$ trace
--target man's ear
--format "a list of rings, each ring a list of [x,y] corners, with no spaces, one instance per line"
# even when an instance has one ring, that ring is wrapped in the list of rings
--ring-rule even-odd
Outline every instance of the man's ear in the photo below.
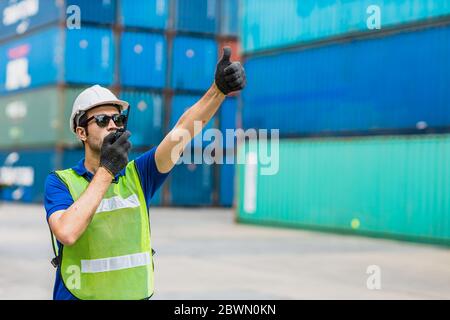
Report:
[[[78,137],[81,141],[86,141],[87,139],[87,133],[85,128],[81,127],[77,127],[76,129],[76,133]]]

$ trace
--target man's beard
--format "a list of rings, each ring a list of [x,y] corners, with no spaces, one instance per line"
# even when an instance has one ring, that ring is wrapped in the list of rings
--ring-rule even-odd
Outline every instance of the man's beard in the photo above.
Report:
[[[101,154],[102,141],[97,141],[93,140],[95,141],[90,141],[88,142],[88,146],[94,154],[99,155]]]

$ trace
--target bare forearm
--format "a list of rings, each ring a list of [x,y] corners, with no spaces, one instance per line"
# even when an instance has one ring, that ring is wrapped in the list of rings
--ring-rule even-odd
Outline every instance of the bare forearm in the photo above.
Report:
[[[112,176],[108,171],[101,167],[100,167],[85,191],[68,209],[63,212],[52,221],[52,230],[57,238],[61,242],[67,245],[70,245],[76,242],[84,232],[90,223],[99,205],[110,185],[112,181]]]
[[[173,153],[179,155],[185,147],[195,135],[199,134],[204,127],[212,118],[219,108],[226,96],[213,84],[203,97],[187,110],[184,113],[180,118],[175,126],[163,140],[158,147],[156,154],[156,163],[160,172],[166,172],[170,171],[178,159],[173,157]]]
[[[188,131],[192,137],[199,133],[200,133],[201,129],[196,132],[194,130],[194,123],[197,121],[201,122],[203,128],[212,118],[217,111],[224,100],[226,96],[218,90],[214,83],[211,87],[200,100],[195,103],[192,107],[185,111],[176,124],[175,128],[184,129]]]

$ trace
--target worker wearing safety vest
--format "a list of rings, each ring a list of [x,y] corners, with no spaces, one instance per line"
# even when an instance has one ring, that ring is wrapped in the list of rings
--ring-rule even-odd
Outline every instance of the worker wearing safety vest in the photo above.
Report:
[[[229,92],[241,90],[245,85],[245,72],[240,62],[230,62],[231,48],[225,47],[222,58],[216,66],[215,81],[203,97],[186,111],[159,145],[144,153],[133,161],[128,160],[130,132],[123,129],[127,121],[128,103],[118,99],[111,91],[98,85],[93,86],[80,93],[74,103],[70,121],[70,128],[84,144],[85,158],[72,168],[51,173],[46,180],[45,207],[52,236],[55,256],[51,263],[57,268],[53,299],[149,299],[153,293],[153,252],[151,243],[148,210],[150,199],[161,185],[179,158],[184,148],[198,132],[197,125],[194,133],[194,122],[201,121],[203,127],[213,117]]]

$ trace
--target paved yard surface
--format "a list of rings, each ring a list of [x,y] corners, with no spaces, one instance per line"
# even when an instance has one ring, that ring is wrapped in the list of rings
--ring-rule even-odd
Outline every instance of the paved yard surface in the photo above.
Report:
[[[296,230],[270,228],[236,224],[233,220],[233,211],[226,209],[199,209],[157,208],[151,210],[153,244],[157,253],[155,257],[156,270],[154,299],[450,299],[450,250],[445,248],[386,240],[347,236]],[[43,208],[37,205],[15,205],[0,202],[0,299],[51,299],[55,272],[49,262],[52,255],[49,233]],[[367,288],[367,268],[372,265],[379,266],[381,273],[381,290],[371,290]]]

